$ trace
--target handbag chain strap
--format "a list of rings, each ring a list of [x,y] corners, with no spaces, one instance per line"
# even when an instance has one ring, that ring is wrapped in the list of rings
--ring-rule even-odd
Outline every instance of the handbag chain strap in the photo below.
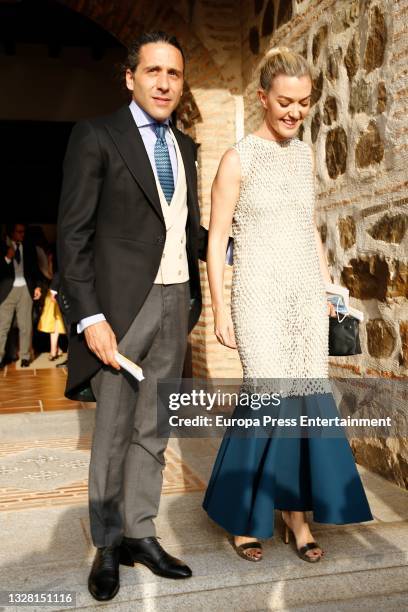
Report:
[[[339,323],[342,323],[344,320],[348,315],[346,312],[341,320],[340,320],[339,316],[339,312],[338,310],[340,302],[340,298],[338,298],[337,303],[336,313],[337,319]]]

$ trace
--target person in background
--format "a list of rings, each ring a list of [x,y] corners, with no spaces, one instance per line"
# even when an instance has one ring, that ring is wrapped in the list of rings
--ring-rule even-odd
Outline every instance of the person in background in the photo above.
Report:
[[[57,271],[53,276],[50,286],[50,291],[54,296],[60,308],[62,318],[66,332],[65,333],[69,334],[69,324],[64,314],[63,310],[61,306],[59,296],[60,282],[60,275]],[[67,366],[68,362],[68,357],[65,360],[56,364],[55,368],[61,368]]]
[[[19,356],[21,360],[21,367],[28,367],[31,360],[32,310],[33,300],[39,300],[41,296],[40,279],[41,275],[38,265],[37,256],[34,248],[29,242],[25,241],[25,225],[21,223],[16,223],[7,227],[7,234],[6,241],[0,244],[0,368],[4,368],[5,362],[4,357],[7,338],[15,312],[19,331]]]
[[[54,361],[63,354],[58,347],[58,339],[60,334],[66,334],[64,322],[62,316],[56,297],[58,292],[59,280],[59,275],[56,269],[55,262],[55,257],[51,251],[48,255],[48,274],[51,279],[51,283],[46,295],[43,310],[37,327],[38,331],[44,332],[50,334],[50,351],[49,360]]]

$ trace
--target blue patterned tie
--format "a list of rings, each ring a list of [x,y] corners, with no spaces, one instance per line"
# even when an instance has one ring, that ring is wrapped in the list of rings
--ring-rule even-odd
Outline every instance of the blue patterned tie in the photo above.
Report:
[[[166,126],[162,124],[158,124],[154,127],[157,138],[154,149],[154,157],[159,181],[168,204],[170,205],[174,191],[174,180],[168,146],[165,137]]]

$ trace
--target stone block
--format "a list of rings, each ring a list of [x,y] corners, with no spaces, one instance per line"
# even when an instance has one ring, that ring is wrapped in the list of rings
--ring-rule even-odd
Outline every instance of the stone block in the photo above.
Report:
[[[370,102],[370,89],[368,83],[364,79],[360,79],[356,84],[351,86],[349,104],[349,110],[352,115],[356,113],[360,113],[362,112],[367,113],[371,113]]]
[[[396,343],[396,335],[394,327],[391,323],[385,321],[382,319],[378,318],[376,319],[372,319],[366,323],[367,344],[367,348],[370,355],[377,358],[387,358],[391,356],[394,351]]]
[[[408,438],[399,438],[403,447],[397,454],[387,446],[387,439],[373,438],[365,438],[363,439],[352,439],[351,444],[356,461],[360,464],[368,467],[388,480],[395,483],[401,487],[408,488]],[[405,511],[406,513],[407,502],[405,499]]]
[[[381,113],[385,111],[386,110],[387,98],[387,92],[385,84],[382,80],[381,82],[378,83],[377,98],[377,113]]]
[[[345,173],[347,161],[347,136],[345,130],[340,126],[328,132],[326,139],[326,163],[329,176],[333,179],[337,178],[341,174]]]
[[[382,217],[371,227],[366,232],[375,239],[384,241],[390,243],[394,243],[399,244],[404,237],[408,226],[408,215],[404,214],[391,215],[387,213]]]
[[[313,106],[320,98],[322,94],[323,86],[323,74],[321,70],[319,74],[316,78],[313,79],[312,84],[311,102],[310,105]]]
[[[292,2],[287,0],[280,0],[279,5],[277,19],[277,29],[289,21],[292,17],[293,13]]]
[[[258,55],[259,54],[260,46],[260,42],[258,28],[255,26],[250,29],[249,34],[249,46],[251,51],[254,55]]]
[[[269,36],[273,33],[274,29],[274,6],[272,0],[268,0],[263,17],[262,22],[262,31],[261,29],[262,36]]]
[[[346,53],[344,57],[344,62],[347,72],[350,81],[356,74],[359,67],[359,62],[358,49],[357,38],[355,34],[351,40],[348,46]]]
[[[342,58],[342,50],[339,46],[334,52],[329,54],[327,61],[326,73],[329,80],[333,82],[338,78],[339,70],[339,64]]]
[[[385,301],[389,279],[389,270],[387,262],[377,254],[368,256],[361,256],[350,260],[349,265],[344,267],[341,274],[342,283],[349,288],[350,295],[358,299],[377,299],[381,301]]]
[[[341,245],[343,249],[348,249],[355,244],[356,238],[356,226],[355,221],[353,217],[349,215],[348,217],[338,219],[338,227]]]
[[[399,330],[401,341],[401,352],[399,364],[408,369],[408,321],[404,320],[399,322]]]
[[[390,267],[390,278],[388,283],[387,292],[387,297],[393,298],[397,297],[401,297],[408,298],[408,265],[402,261],[396,260],[392,260]]]
[[[387,29],[384,15],[378,6],[375,6],[371,14],[371,23],[364,56],[364,67],[367,72],[370,72],[383,64],[385,50],[387,42]]]
[[[324,106],[323,111],[323,121],[326,125],[330,125],[337,120],[337,102],[335,96],[327,96]]]
[[[317,139],[321,124],[321,117],[319,109],[317,108],[311,122],[311,138],[313,143],[315,143]]]
[[[371,120],[366,131],[361,135],[357,143],[355,154],[357,167],[362,168],[368,167],[368,166],[380,163],[384,156],[384,146],[375,121]]]
[[[322,25],[316,33],[313,38],[312,47],[312,54],[313,62],[315,65],[321,53],[322,47],[326,44],[327,40],[328,32],[328,28],[327,24]]]

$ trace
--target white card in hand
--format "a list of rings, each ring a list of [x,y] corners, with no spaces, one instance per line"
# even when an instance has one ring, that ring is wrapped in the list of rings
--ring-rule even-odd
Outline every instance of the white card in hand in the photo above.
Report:
[[[133,376],[139,381],[144,380],[143,372],[141,368],[136,364],[118,352],[115,352],[115,357],[120,366],[128,372]]]

